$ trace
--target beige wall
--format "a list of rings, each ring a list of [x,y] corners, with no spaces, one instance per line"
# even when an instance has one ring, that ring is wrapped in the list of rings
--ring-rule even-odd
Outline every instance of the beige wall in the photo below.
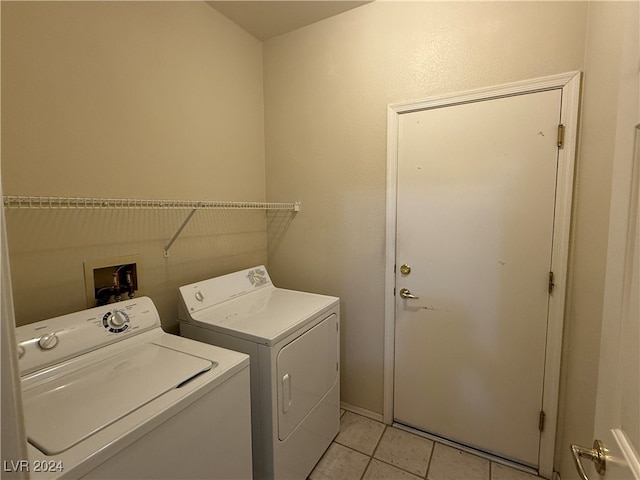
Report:
[[[2,2],[2,171],[4,194],[125,198],[265,201],[262,57],[262,44],[203,2]],[[163,247],[185,218],[189,210],[129,211],[45,211],[7,210],[7,219],[17,322],[21,324],[86,307],[83,262],[131,254],[140,255],[140,292],[154,298],[166,327],[175,328],[177,286],[266,261],[266,228],[264,212],[199,211],[164,259]]]
[[[616,92],[607,90],[607,77],[615,79],[618,71],[606,71],[616,60],[620,46],[616,39],[616,4],[571,2],[497,2],[491,3],[377,2],[265,42],[265,101],[267,198],[272,201],[294,198],[303,202],[303,213],[293,222],[277,249],[270,249],[269,266],[274,281],[281,286],[334,294],[342,298],[342,400],[352,405],[382,414],[383,395],[386,121],[386,104],[576,70],[585,71],[584,110],[580,154],[577,164],[561,398],[556,464],[565,479],[575,477],[567,443],[592,443],[595,382],[603,290],[613,141],[613,130],[608,125]]]

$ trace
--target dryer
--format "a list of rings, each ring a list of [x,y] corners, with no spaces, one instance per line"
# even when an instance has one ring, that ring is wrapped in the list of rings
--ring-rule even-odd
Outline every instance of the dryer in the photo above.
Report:
[[[180,335],[248,354],[251,362],[251,394],[254,477],[260,479],[303,479],[307,477],[339,431],[340,421],[339,298],[278,288],[273,285],[265,267],[259,266],[180,287],[179,325]]]
[[[30,478],[153,479],[248,479],[252,474],[249,375],[249,357],[244,354],[204,344],[166,333],[162,330],[156,308],[148,297],[142,297],[17,327],[16,331],[29,459],[3,466],[16,470],[29,470]]]

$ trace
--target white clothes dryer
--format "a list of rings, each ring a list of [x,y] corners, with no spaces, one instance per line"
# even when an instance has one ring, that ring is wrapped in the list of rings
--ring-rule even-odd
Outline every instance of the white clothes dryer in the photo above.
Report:
[[[163,332],[155,305],[148,297],[140,297],[18,327],[16,331],[29,459],[11,464],[14,469],[29,470],[31,479],[47,478],[128,479],[246,479],[252,476],[249,374],[249,357],[241,353],[207,345]]]
[[[254,479],[305,479],[338,433],[340,424],[339,298],[278,288],[273,285],[264,265],[180,287],[181,303],[179,309],[180,332],[183,336],[242,352],[250,355]]]

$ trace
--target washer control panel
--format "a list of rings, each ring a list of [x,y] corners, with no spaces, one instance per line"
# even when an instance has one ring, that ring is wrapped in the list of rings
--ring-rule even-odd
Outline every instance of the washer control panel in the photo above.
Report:
[[[160,326],[160,319],[154,304],[147,296],[137,298],[77,312],[22,326],[16,327],[18,358],[21,375],[40,369],[129,337]]]

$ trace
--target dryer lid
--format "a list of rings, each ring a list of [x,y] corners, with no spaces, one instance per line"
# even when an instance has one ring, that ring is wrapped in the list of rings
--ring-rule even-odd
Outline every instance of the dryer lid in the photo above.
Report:
[[[99,362],[46,381],[24,391],[23,398],[26,431],[29,442],[47,455],[55,455],[63,452],[157,398],[197,375],[216,366],[214,362],[150,343],[143,343],[120,354],[104,358]]]

